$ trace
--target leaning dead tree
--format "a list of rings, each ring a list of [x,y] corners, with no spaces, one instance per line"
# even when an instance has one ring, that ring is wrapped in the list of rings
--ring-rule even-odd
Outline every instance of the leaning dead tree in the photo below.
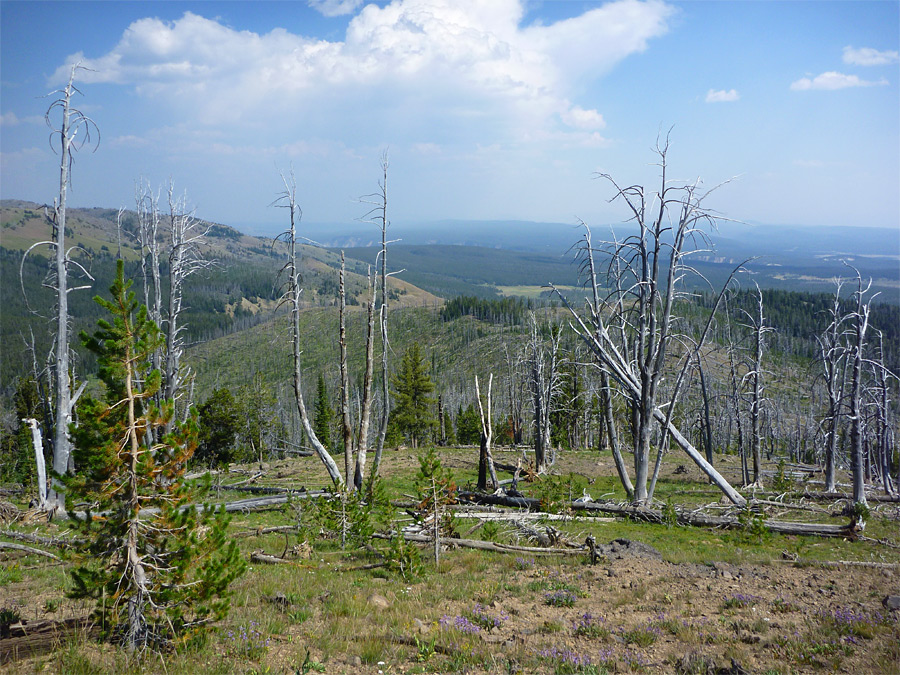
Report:
[[[594,298],[587,301],[586,318],[565,302],[573,319],[571,326],[590,348],[598,362],[622,388],[632,409],[634,446],[634,502],[647,504],[651,440],[654,427],[659,424],[731,501],[742,506],[747,502],[680,432],[660,404],[660,385],[666,372],[675,319],[674,307],[685,275],[694,272],[688,263],[689,256],[706,246],[705,226],[714,226],[715,216],[703,203],[713,190],[702,190],[699,180],[692,183],[671,183],[667,175],[668,141],[656,149],[660,170],[660,188],[653,193],[638,185],[622,187],[607,173],[599,176],[612,185],[615,193],[611,201],[623,200],[638,231],[621,241],[607,242],[598,250],[608,257],[607,274],[612,291],[601,300],[596,276],[587,281],[594,287]],[[595,271],[593,246],[589,245],[583,250],[591,274]]]
[[[286,242],[288,247],[288,260],[279,273],[287,278],[283,286],[285,290],[279,302],[289,305],[291,316],[291,336],[293,363],[293,386],[297,410],[304,430],[314,450],[321,460],[335,486],[340,487],[344,485],[344,480],[337,464],[315,433],[306,408],[302,390],[300,318],[301,275],[299,267],[299,248],[296,225],[302,214],[296,198],[296,183],[292,172],[290,177],[281,174],[284,190],[272,205],[289,210],[289,228],[276,238]]]
[[[71,258],[72,248],[67,248],[66,240],[67,230],[66,213],[67,191],[71,182],[72,152],[91,142],[91,132],[96,134],[99,143],[99,129],[92,119],[71,105],[74,93],[81,93],[73,84],[80,65],[75,63],[71,69],[67,86],[53,93],[59,96],[49,107],[45,115],[46,123],[51,130],[51,148],[55,139],[59,142],[60,165],[59,196],[54,201],[53,213],[50,217],[54,234],[52,242],[39,242],[28,249],[23,257],[23,261],[30,251],[37,246],[48,244],[55,249],[55,267],[50,284],[56,291],[56,331],[54,351],[55,391],[55,409],[52,470],[57,475],[65,474],[71,469],[69,429],[77,396],[72,397],[70,380],[68,294],[77,288],[68,288],[69,266],[77,267],[90,278],[86,271]],[[49,506],[64,510],[64,498],[55,483],[48,497]],[[58,128],[50,118],[58,113],[62,116]]]

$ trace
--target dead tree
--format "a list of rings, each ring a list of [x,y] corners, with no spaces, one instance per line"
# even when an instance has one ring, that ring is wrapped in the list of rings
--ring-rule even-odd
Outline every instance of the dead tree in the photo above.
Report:
[[[857,289],[853,296],[856,306],[855,310],[848,315],[851,333],[848,356],[851,370],[851,388],[849,398],[850,444],[851,466],[854,503],[860,507],[857,511],[857,527],[861,530],[865,527],[864,510],[867,506],[865,490],[865,471],[863,449],[862,391],[864,352],[869,321],[870,304],[876,294],[865,298],[871,287],[871,280],[864,289],[861,275],[855,270],[857,274]]]
[[[292,172],[289,178],[281,174],[284,190],[272,205],[287,209],[289,213],[289,229],[276,238],[286,242],[288,247],[288,260],[279,274],[286,276],[281,302],[288,304],[291,315],[291,334],[293,365],[293,385],[295,402],[302,426],[314,450],[323,463],[334,485],[341,488],[345,483],[337,464],[316,435],[309,418],[302,391],[301,345],[300,326],[300,297],[302,293],[296,223],[303,216],[296,198],[296,183]]]
[[[170,181],[168,189],[168,202],[170,214],[170,245],[168,255],[169,290],[166,316],[164,321],[166,337],[166,353],[164,398],[175,402],[179,396],[189,374],[182,371],[181,359],[184,349],[181,334],[185,328],[179,322],[183,306],[183,294],[185,280],[194,273],[209,268],[214,261],[204,259],[200,246],[209,232],[210,226],[196,219],[187,208],[185,195],[178,199],[174,195],[174,183]],[[171,429],[174,418],[167,426],[167,430]]]
[[[828,415],[825,421],[824,451],[825,469],[824,474],[825,492],[836,492],[835,465],[841,409],[844,393],[847,351],[842,338],[844,317],[841,309],[840,294],[843,280],[839,278],[835,280],[836,288],[830,312],[831,321],[822,336],[817,336],[824,374],[824,381],[828,402]]]
[[[714,215],[702,203],[712,190],[702,191],[699,183],[671,183],[667,175],[668,142],[657,148],[660,171],[660,188],[650,195],[639,184],[621,188],[609,174],[600,175],[614,187],[613,200],[622,199],[626,204],[639,231],[621,241],[608,242],[602,249],[609,257],[608,274],[617,287],[605,302],[588,303],[587,321],[566,302],[574,321],[571,326],[592,351],[599,362],[623,388],[634,412],[634,462],[635,466],[634,501],[643,504],[648,501],[649,456],[653,426],[658,422],[693,460],[734,503],[742,506],[747,502],[706,460],[678,430],[658,405],[659,386],[664,376],[670,343],[673,338],[674,306],[683,276],[690,272],[687,257],[698,250],[697,242],[704,242],[703,226],[714,224]],[[593,257],[594,250],[585,250],[585,256]]]
[[[742,310],[748,321],[744,326],[752,331],[754,350],[750,370],[744,377],[751,381],[751,404],[750,408],[752,461],[753,465],[752,485],[762,488],[761,475],[761,453],[762,437],[760,425],[761,415],[761,408],[765,400],[763,396],[763,379],[762,360],[765,347],[765,335],[775,329],[767,325],[764,314],[762,291],[756,283],[757,295],[757,310],[754,315]]]
[[[99,130],[93,120],[71,105],[74,93],[81,93],[74,85],[75,75],[80,66],[76,63],[72,67],[66,88],[53,93],[60,95],[46,111],[45,119],[51,130],[51,145],[54,138],[59,139],[60,163],[59,196],[54,202],[52,222],[54,227],[55,269],[55,285],[57,301],[56,315],[55,366],[56,399],[53,450],[53,471],[60,476],[70,470],[70,442],[68,432],[74,406],[70,390],[68,293],[73,289],[68,288],[69,266],[75,264],[70,257],[70,251],[66,246],[66,215],[67,191],[71,182],[72,152],[91,142],[91,133],[95,131],[99,143]],[[64,511],[64,496],[55,486],[49,494],[50,505]],[[50,119],[58,110],[61,114],[61,121],[58,129]]]
[[[376,279],[375,273],[370,270],[367,274],[369,294],[369,299],[367,305],[367,325],[365,367],[362,400],[360,406],[360,422],[356,442],[357,453],[354,477],[354,484],[357,490],[361,489],[365,474],[367,452],[369,445],[369,431],[373,398],[373,387],[375,323]]]
[[[382,152],[381,163],[382,174],[377,191],[362,198],[361,202],[373,206],[361,220],[376,224],[381,230],[381,248],[376,261],[376,267],[380,266],[380,292],[379,317],[382,346],[381,357],[382,411],[372,467],[372,476],[378,476],[390,412],[388,357],[389,348],[388,335],[388,307],[387,278],[399,272],[387,273],[387,245],[395,242],[387,240],[387,230],[390,223],[387,217],[388,197],[387,185],[389,164],[387,151]]]
[[[477,376],[475,378],[476,397],[478,401],[481,425],[479,465],[477,488],[482,491],[486,489],[487,473],[490,474],[491,485],[492,489],[497,489],[499,485],[491,449],[492,433],[492,421],[491,412],[492,406],[491,393],[493,377],[491,372],[488,383],[486,405],[482,405],[482,399]]]
[[[549,324],[549,341],[545,342],[542,335],[534,311],[530,314],[531,330],[527,348],[530,374],[529,383],[532,397],[534,434],[535,470],[539,472],[546,470],[552,463],[550,436],[550,416],[558,397],[561,384],[561,373],[559,361],[560,342],[562,333],[559,325]]]
[[[347,358],[346,323],[345,256],[342,249],[339,277],[339,324],[340,374],[341,384],[340,391],[341,421],[344,450],[344,463],[348,486],[352,485],[350,480],[354,450],[353,445],[353,432],[350,408],[350,385]]]

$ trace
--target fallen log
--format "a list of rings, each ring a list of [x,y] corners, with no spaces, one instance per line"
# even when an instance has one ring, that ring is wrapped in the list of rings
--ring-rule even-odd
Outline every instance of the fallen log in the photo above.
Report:
[[[531,510],[540,510],[541,506],[541,500],[533,498],[519,496],[499,495],[465,491],[457,491],[457,498],[460,504],[468,504],[496,505],[517,508],[523,508]]]
[[[272,533],[292,532],[299,531],[297,526],[290,525],[288,526],[276,526],[264,528],[259,528],[235,533],[232,536],[236,538],[259,536]]]
[[[59,647],[61,643],[78,636],[93,637],[99,636],[99,628],[86,618],[73,618],[60,621],[44,621],[32,623],[23,623],[4,626],[3,636],[0,640],[0,664],[4,664],[20,659],[49,652]]]
[[[762,524],[770,531],[782,534],[823,536],[855,539],[858,533],[851,523],[841,525],[765,520]],[[594,511],[617,514],[641,521],[657,523],[667,523],[666,519],[662,512],[644,507],[607,503],[587,502],[589,503],[573,503],[569,506],[574,510]],[[677,525],[726,529],[742,529],[745,525],[736,518],[725,516],[713,516],[690,512],[678,512],[676,518]]]
[[[0,530],[0,536],[21,541],[60,548],[75,548],[84,545],[87,541],[80,539],[70,539],[62,537],[45,537],[37,535],[9,530]]]
[[[19,544],[7,542],[0,542],[0,549],[14,550],[23,551],[29,554],[38,555],[50,558],[60,562],[60,558],[54,554],[49,552]]]
[[[302,566],[301,564],[294,561],[266,554],[260,550],[258,550],[251,553],[250,558],[250,563],[269,564],[285,564],[297,566]]]
[[[829,501],[848,500],[853,501],[853,495],[848,493],[810,492],[798,493],[800,497],[818,501]],[[896,496],[892,495],[871,495],[867,494],[866,497],[867,502],[884,503],[896,503],[900,502],[900,495]]]
[[[507,553],[524,553],[541,556],[546,555],[582,555],[584,552],[583,548],[568,549],[509,545],[479,540],[461,539],[446,537],[441,537],[441,544],[449,548],[455,547],[476,549]],[[423,543],[431,543],[433,538],[429,535],[423,535],[411,533],[403,533],[404,538],[408,541]],[[382,539],[391,539],[390,535],[375,533],[372,537]]]
[[[571,515],[527,512],[528,513],[516,512],[510,513],[459,511],[454,510],[454,517],[462,519],[479,519],[485,521],[527,521],[529,520],[566,521],[614,522],[616,518],[590,517],[583,517]]]

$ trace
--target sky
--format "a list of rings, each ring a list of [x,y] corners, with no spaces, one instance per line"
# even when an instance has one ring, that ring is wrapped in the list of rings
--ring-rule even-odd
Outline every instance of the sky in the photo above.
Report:
[[[305,220],[347,226],[368,212],[361,198],[378,188],[382,152],[388,153],[389,219],[409,226],[443,219],[615,223],[627,217],[600,172],[623,184],[658,188],[657,140],[669,136],[669,178],[716,187],[706,204],[734,221],[815,226],[875,226],[900,230],[900,3],[893,1],[730,1],[726,2],[477,0],[310,0],[306,2],[2,2],[0,6],[0,197],[50,203],[58,192],[59,166],[44,115],[76,63],[77,106],[99,128],[99,145],[84,145],[75,157],[69,205],[133,208],[136,182],[147,181],[155,189],[171,180],[203,218],[259,233],[278,231],[285,213],[270,206],[283,188],[281,174],[293,171]]]

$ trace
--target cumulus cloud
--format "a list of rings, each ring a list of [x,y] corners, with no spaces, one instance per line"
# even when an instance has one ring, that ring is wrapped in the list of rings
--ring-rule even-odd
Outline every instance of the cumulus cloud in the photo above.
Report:
[[[602,115],[593,109],[584,109],[576,105],[563,112],[561,116],[562,120],[568,125],[575,128],[589,130],[601,129],[605,128],[606,123]]]
[[[705,100],[707,103],[728,102],[738,101],[739,97],[739,93],[735,89],[727,90],[715,90],[711,89],[707,92]]]
[[[887,80],[883,79],[876,81],[870,81],[864,80],[855,75],[848,75],[833,71],[829,71],[821,74],[812,79],[808,78],[802,78],[792,83],[790,87],[793,91],[814,90],[835,90],[853,87],[860,87],[879,86],[888,84]]]
[[[147,17],[129,25],[112,51],[93,59],[75,53],[54,73],[52,85],[64,80],[73,61],[80,60],[93,71],[83,71],[82,81],[115,83],[133,87],[138,94],[196,117],[197,123],[213,125],[239,121],[265,128],[286,118],[302,119],[309,133],[327,134],[338,125],[352,129],[366,125],[385,130],[399,114],[405,117],[404,130],[417,126],[429,133],[452,134],[455,127],[479,125],[486,130],[508,132],[512,138],[535,125],[549,127],[560,122],[578,129],[600,129],[605,125],[601,113],[572,104],[568,99],[582,81],[600,77],[626,56],[645,50],[652,39],[665,33],[675,9],[659,0],[616,0],[555,24],[522,26],[524,0],[394,0],[385,6],[365,5],[350,21],[343,41],[320,40],[278,28],[266,34],[237,30],[189,11],[173,23]],[[322,12],[352,11],[359,3],[352,0],[313,0],[312,5]]]
[[[350,14],[354,12],[363,4],[363,0],[308,0],[309,6],[327,17],[332,17]]]
[[[861,48],[857,49],[847,45],[843,50],[843,61],[848,64],[862,66],[874,66],[887,65],[898,62],[898,51],[880,51],[873,48]]]

